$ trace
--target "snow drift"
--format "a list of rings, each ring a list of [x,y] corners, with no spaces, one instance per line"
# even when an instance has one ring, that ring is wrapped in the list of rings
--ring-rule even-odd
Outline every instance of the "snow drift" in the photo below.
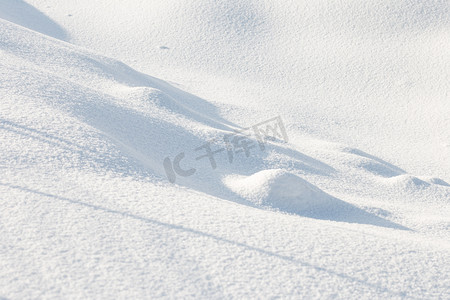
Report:
[[[5,1],[0,2],[0,238],[0,298],[157,298],[447,298],[449,282],[449,186],[448,51],[448,2],[442,1],[351,2],[253,1],[131,1],[127,7],[121,2],[83,0],[75,2],[53,0]],[[268,139],[263,152],[257,146],[235,154],[231,162],[225,150],[217,154],[214,169],[208,159],[198,159],[198,148],[208,143],[215,149],[222,146],[225,137],[277,116],[281,116],[290,140]],[[169,183],[163,161],[172,160],[183,152],[182,169],[195,168],[195,175],[176,177],[175,184]]]

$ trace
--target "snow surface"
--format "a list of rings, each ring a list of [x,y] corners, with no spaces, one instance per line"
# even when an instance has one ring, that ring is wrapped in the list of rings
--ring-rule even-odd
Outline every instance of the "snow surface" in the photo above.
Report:
[[[0,299],[57,298],[311,298],[372,299],[377,298],[450,299],[450,109],[450,2],[442,0],[334,1],[142,1],[114,1],[0,0]],[[268,139],[262,151],[255,140],[249,156],[243,151],[227,158],[227,151],[217,152],[214,169],[207,157],[197,160],[211,141],[213,151],[223,144],[223,138],[279,116],[289,138]],[[180,166],[190,176],[181,176],[174,166],[178,155],[184,154]]]

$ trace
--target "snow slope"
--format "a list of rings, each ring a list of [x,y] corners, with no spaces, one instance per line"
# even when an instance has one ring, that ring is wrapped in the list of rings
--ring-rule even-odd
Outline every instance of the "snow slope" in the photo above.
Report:
[[[448,3],[444,1],[379,3],[226,1],[103,2],[17,1],[5,0],[0,3],[0,238],[0,296],[9,299],[36,298],[151,298],[155,297],[200,298],[446,298],[450,297],[450,219],[449,52]],[[249,157],[237,152],[231,163],[224,152],[217,153],[215,169],[208,159],[196,159],[201,153],[196,149],[214,139],[213,147],[220,147],[222,137],[280,115],[290,140],[269,139],[263,152],[254,146]],[[179,153],[184,153],[183,170],[195,166],[195,174],[169,181],[165,161],[172,163]]]
[[[295,134],[310,135],[320,139],[341,143],[375,155],[413,173],[426,176],[438,176],[450,182],[450,107],[449,94],[450,68],[450,3],[446,0],[324,1],[280,0],[276,1],[240,0],[210,0],[202,1],[176,0],[158,1],[130,0],[125,6],[122,1],[101,0],[97,1],[83,0],[67,2],[62,5],[59,0],[31,0],[30,3],[49,16],[68,32],[69,41],[122,61],[139,71],[180,84],[186,89],[216,104],[224,117],[242,125],[253,124],[276,115],[282,115]]]

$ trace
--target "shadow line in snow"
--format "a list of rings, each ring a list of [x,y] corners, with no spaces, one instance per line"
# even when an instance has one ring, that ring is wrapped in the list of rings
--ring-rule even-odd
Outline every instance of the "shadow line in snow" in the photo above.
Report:
[[[14,134],[20,136],[42,143],[48,144],[56,149],[61,149],[71,154],[72,161],[71,162],[75,164],[80,163],[89,166],[93,166],[116,173],[120,173],[124,176],[129,176],[154,177],[154,175],[151,171],[136,164],[131,163],[125,159],[126,158],[117,154],[106,153],[94,147],[89,147],[75,143],[67,139],[53,135],[47,132],[33,128],[0,118],[0,131],[4,130]]]
[[[284,255],[236,241],[225,238],[209,233],[187,227],[181,225],[165,223],[154,219],[137,215],[131,213],[125,212],[80,201],[24,187],[0,182],[0,185],[10,188],[19,190],[24,192],[31,193],[67,202],[112,214],[134,219],[147,223],[168,228],[206,237],[217,241],[239,247],[278,259],[279,259],[300,265],[304,267],[308,267],[320,272],[325,272],[332,276],[336,276],[355,283],[361,284],[370,288],[372,288],[381,293],[387,293],[393,296],[398,296],[405,297],[406,293],[393,291],[383,286],[368,282],[352,276],[308,263],[309,262],[302,261],[290,256]]]
[[[16,134],[22,135],[36,140],[42,142],[47,143],[50,145],[58,147],[66,150],[75,151],[86,151],[86,152],[98,154],[98,152],[83,146],[81,146],[66,139],[59,137],[53,135],[46,132],[35,129],[7,120],[0,117],[0,129],[6,130]]]

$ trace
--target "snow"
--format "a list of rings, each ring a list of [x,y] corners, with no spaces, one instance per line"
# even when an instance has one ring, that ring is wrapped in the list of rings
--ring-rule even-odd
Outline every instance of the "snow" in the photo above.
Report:
[[[1,0],[0,13],[0,298],[317,298],[366,299],[381,298],[450,299],[450,80],[450,7],[448,1],[286,1],[111,1]],[[273,137],[260,141],[256,128],[267,129],[267,123],[276,129]],[[216,153],[209,158],[208,147]]]

